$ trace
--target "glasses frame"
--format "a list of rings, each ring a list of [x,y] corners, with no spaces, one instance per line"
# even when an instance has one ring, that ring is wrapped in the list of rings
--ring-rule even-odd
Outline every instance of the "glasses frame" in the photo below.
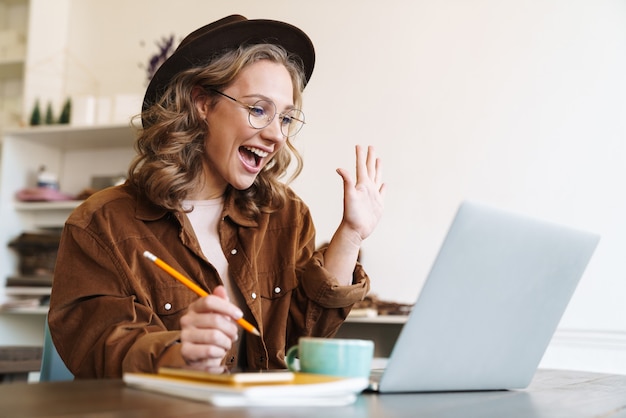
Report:
[[[216,89],[211,89],[211,91],[231,100],[244,108],[248,110],[248,120],[249,124],[252,128],[260,130],[265,128],[271,124],[276,116],[277,114],[281,118],[288,115],[288,112],[276,112],[267,120],[267,124],[260,128],[253,125],[251,119],[254,116],[251,111],[256,108],[255,104],[261,101],[264,101],[272,104],[275,110],[277,109],[275,103],[269,100],[261,99],[256,102],[252,105],[247,104],[239,100]],[[306,123],[303,116],[302,119],[291,116],[288,117],[299,122],[302,124],[298,130],[294,133],[290,135],[286,135],[283,130],[283,124],[280,125],[281,134],[287,138],[291,138],[295,137]],[[294,108],[289,111],[295,110],[299,112],[304,116],[304,112],[302,110]]]

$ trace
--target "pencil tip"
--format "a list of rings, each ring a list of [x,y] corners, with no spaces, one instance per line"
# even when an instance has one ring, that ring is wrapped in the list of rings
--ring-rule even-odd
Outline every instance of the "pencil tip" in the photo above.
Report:
[[[252,331],[253,334],[258,336],[260,337],[261,335],[259,331],[257,330],[259,329],[253,328]]]

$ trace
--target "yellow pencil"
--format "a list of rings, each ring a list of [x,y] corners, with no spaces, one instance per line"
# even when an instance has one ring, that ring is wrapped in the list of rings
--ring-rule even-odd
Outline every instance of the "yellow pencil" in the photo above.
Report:
[[[148,251],[144,251],[143,255],[174,278],[178,280],[201,297],[207,296],[209,294],[203,289],[169,265]],[[251,324],[242,317],[235,321],[247,331],[255,335],[260,336],[260,332]]]

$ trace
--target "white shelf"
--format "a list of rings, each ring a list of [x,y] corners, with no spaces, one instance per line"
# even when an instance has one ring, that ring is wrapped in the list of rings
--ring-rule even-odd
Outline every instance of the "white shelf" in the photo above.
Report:
[[[41,211],[45,212],[50,211],[70,211],[74,209],[81,204],[84,200],[72,200],[70,201],[40,202],[26,202],[18,201],[14,202],[15,210],[22,212],[37,212]]]
[[[61,227],[69,214],[80,202],[16,202],[15,195],[18,190],[35,186],[38,169],[42,164],[60,177],[62,190],[75,195],[88,186],[91,176],[114,174],[127,165],[132,153],[134,134],[129,126],[97,126],[82,128],[61,125],[21,128],[28,120],[36,98],[50,98],[53,102],[63,100],[59,93],[66,87],[65,63],[47,59],[54,51],[67,49],[66,27],[70,10],[70,1],[0,0],[0,31],[17,31],[17,38],[0,51],[0,143],[2,147],[0,169],[0,301],[0,345],[41,345],[43,341],[43,327],[49,307],[40,303],[50,292],[49,288],[4,287],[6,279],[16,274],[19,264],[16,252],[6,246],[22,232],[35,231],[39,228]],[[38,71],[30,71],[34,65],[45,61],[46,65]],[[49,22],[59,23],[52,27]]]
[[[100,125],[76,127],[71,125],[44,125],[40,126],[4,131],[4,138],[13,138],[38,144],[52,147],[61,151],[70,151],[92,149],[105,149],[127,147],[131,147],[134,141],[136,132],[134,127],[130,125]]]
[[[345,322],[356,323],[384,324],[403,324],[407,322],[408,316],[402,315],[379,315],[381,316],[369,317],[352,317],[348,316]]]
[[[69,201],[33,202],[15,201],[13,206],[16,212],[30,218],[28,229],[53,229],[63,227],[67,218],[73,210],[83,202],[83,200],[73,200]]]
[[[5,294],[11,296],[49,296],[51,293],[51,287],[45,286],[7,286],[5,289]]]
[[[113,124],[79,127],[68,125],[47,125],[35,127],[8,129],[2,133],[2,158],[0,178],[0,217],[2,224],[0,235],[4,248],[0,253],[0,299],[5,304],[0,310],[0,344],[34,341],[42,338],[40,322],[48,311],[48,306],[39,306],[39,301],[50,294],[50,287],[5,286],[6,278],[16,275],[19,260],[17,255],[5,245],[23,232],[62,227],[70,213],[84,201],[80,200],[40,202],[17,201],[15,197],[16,192],[22,189],[35,186],[37,173],[41,164],[58,175],[62,192],[75,196],[90,185],[90,180],[95,176],[109,176],[124,173],[135,154],[133,147],[137,130],[128,124]]]
[[[46,315],[49,310],[49,306],[37,306],[35,307],[29,307],[11,308],[7,308],[0,310],[0,314],[5,314],[28,315]]]

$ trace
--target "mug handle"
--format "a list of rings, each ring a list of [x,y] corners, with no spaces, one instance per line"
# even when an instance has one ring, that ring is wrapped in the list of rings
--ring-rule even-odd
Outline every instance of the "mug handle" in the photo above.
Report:
[[[286,357],[286,363],[289,370],[297,372],[300,370],[296,368],[295,362],[295,358],[298,354],[298,345],[295,345],[288,349]]]

